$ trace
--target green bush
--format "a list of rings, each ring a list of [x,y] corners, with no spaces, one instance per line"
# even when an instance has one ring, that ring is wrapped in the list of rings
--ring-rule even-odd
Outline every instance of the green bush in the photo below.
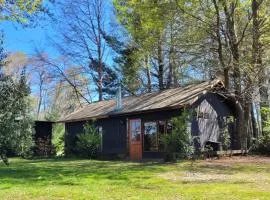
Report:
[[[177,158],[189,158],[193,155],[194,151],[194,148],[190,141],[191,141],[191,136],[188,130],[187,123],[187,119],[189,118],[190,114],[189,112],[185,111],[178,117],[172,118],[172,122],[173,128],[172,133],[168,135],[164,135],[161,139],[161,141],[164,146],[165,153],[165,157],[164,158],[165,162],[170,161],[176,161]]]
[[[270,155],[270,108],[265,106],[261,108],[262,124],[262,136],[257,139],[252,147],[250,152],[256,154],[266,155]]]
[[[64,124],[60,124],[58,123],[53,126],[52,141],[52,143],[55,148],[56,154],[56,156],[63,156],[64,154],[65,143],[64,139],[65,135],[65,131]]]
[[[87,123],[84,127],[84,133],[79,134],[77,137],[78,139],[76,143],[76,148],[79,154],[84,157],[91,158],[96,158],[98,153],[99,152],[101,147],[101,142],[100,144],[101,139],[99,133],[97,132],[95,127],[93,123]]]
[[[37,142],[36,143],[35,151],[35,155],[43,157],[55,156],[55,149],[52,143],[51,144],[51,140],[50,137],[44,137],[42,138],[38,138]]]
[[[251,153],[257,154],[266,155],[270,156],[270,134],[266,134],[266,135],[261,136],[255,143],[252,148],[251,151]]]
[[[270,108],[268,107],[262,107],[261,109],[262,125],[262,129],[263,135],[269,135],[270,133]]]

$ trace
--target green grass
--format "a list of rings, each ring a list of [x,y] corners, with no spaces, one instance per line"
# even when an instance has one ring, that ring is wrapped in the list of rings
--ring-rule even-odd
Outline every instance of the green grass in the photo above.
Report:
[[[181,162],[174,164],[162,164],[153,162],[137,163],[118,161],[98,161],[71,159],[47,159],[33,160],[11,159],[10,166],[6,166],[0,163],[0,199],[211,199],[270,199],[270,162],[258,162],[250,161],[246,162],[218,161],[196,161],[193,165],[190,161]]]

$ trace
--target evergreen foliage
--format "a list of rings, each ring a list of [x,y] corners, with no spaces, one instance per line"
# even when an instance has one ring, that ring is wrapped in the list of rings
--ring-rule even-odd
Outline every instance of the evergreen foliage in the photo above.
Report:
[[[5,76],[1,69],[1,68],[5,63],[3,63],[4,53],[2,48],[0,54],[1,61],[0,72],[0,157],[6,164],[8,163],[7,156],[8,150],[10,150],[21,156],[26,157],[31,156],[31,148],[33,145],[32,136],[33,132],[32,129],[33,121],[30,115],[30,101],[29,99],[30,89],[27,84],[24,72],[22,72],[19,82],[15,82],[10,76]]]
[[[161,138],[162,144],[164,145],[165,155],[164,160],[167,161],[176,161],[177,158],[190,158],[191,156],[194,152],[194,148],[191,142],[191,133],[188,131],[187,120],[191,114],[187,111],[183,111],[183,112],[180,116],[172,118],[172,123],[173,129],[171,134],[165,135]]]
[[[64,142],[65,131],[64,124],[54,124],[53,128],[52,139],[52,143],[55,148],[56,154],[56,156],[63,156],[64,154],[65,140]]]
[[[77,137],[78,141],[76,143],[76,147],[79,154],[84,157],[89,158],[96,158],[99,151],[101,147],[101,138],[95,127],[93,123],[86,123],[88,124],[84,125],[84,133],[79,134]]]
[[[261,108],[262,124],[262,136],[259,137],[255,142],[255,143],[251,149],[251,152],[256,154],[269,155],[270,155],[270,108],[268,107],[263,107]]]

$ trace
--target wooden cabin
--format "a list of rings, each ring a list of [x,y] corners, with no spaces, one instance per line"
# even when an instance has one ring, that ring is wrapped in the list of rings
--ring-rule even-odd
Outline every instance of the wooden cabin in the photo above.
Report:
[[[83,125],[89,121],[94,120],[98,130],[102,135],[102,154],[109,155],[116,154],[126,156],[133,160],[140,160],[146,158],[160,158],[163,154],[160,142],[161,135],[172,133],[173,128],[170,120],[174,117],[179,116],[184,108],[193,109],[196,113],[194,118],[189,124],[192,138],[197,138],[197,147],[203,150],[207,144],[214,144],[218,148],[221,141],[221,135],[225,128],[229,131],[232,142],[231,148],[234,148],[234,120],[229,120],[234,118],[234,109],[230,102],[222,95],[220,95],[224,88],[223,82],[217,80],[213,80],[194,84],[180,88],[169,89],[158,92],[147,93],[139,96],[132,96],[120,98],[121,103],[114,100],[106,100],[90,104],[61,119],[59,122],[65,123],[65,150],[67,155],[72,154],[76,154],[76,150],[75,146],[77,137],[76,135],[83,132]]]

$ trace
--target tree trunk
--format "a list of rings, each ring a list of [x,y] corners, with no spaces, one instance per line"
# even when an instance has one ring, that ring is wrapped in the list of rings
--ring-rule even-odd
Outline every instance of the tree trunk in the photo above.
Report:
[[[102,87],[102,62],[101,64],[99,60],[98,67],[98,87],[99,101],[102,101],[103,100]]]
[[[37,113],[37,119],[39,119],[40,111],[41,109],[42,99],[43,101],[42,96],[42,89],[43,81],[41,81],[39,87],[39,99]]]
[[[258,124],[255,114],[254,109],[257,109],[253,107],[253,105],[252,103],[251,110],[251,117],[252,125],[253,133],[252,137],[257,138],[258,138],[259,134],[258,133],[258,127],[259,129]]]
[[[160,40],[158,43],[158,77],[159,85],[159,89],[162,90],[164,89],[164,82],[163,78],[164,72],[164,66],[162,52],[162,45]]]
[[[261,106],[266,104],[266,103],[261,101],[268,99],[267,95],[263,89],[263,85],[265,80],[265,74],[262,64],[262,55],[263,51],[262,48],[262,44],[260,40],[261,35],[260,33],[261,23],[259,18],[258,11],[262,2],[262,0],[261,1],[257,0],[252,0],[251,4],[252,10],[252,18],[253,22],[252,27],[252,63],[254,70],[258,69],[259,73],[259,79],[257,85],[258,83],[259,93],[259,97],[256,99],[259,99],[260,103]],[[258,137],[258,135],[261,135],[260,130],[261,129],[256,129],[256,137]],[[261,127],[261,124],[258,124],[258,127]],[[258,123],[262,123],[259,120]],[[255,119],[255,116],[252,117]]]
[[[233,69],[233,76],[234,90],[237,101],[239,105],[237,124],[237,136],[240,140],[240,146],[243,151],[246,147],[246,139],[247,133],[248,123],[245,119],[245,97],[244,99],[242,95],[241,84],[241,75],[239,62],[240,58],[239,49],[239,44],[236,32],[235,27],[234,17],[237,4],[232,2],[230,2],[230,6],[228,9],[227,2],[223,0],[223,7],[225,15],[226,23],[226,30],[228,37],[230,50],[232,55]]]
[[[245,127],[246,127],[244,122],[245,120],[244,110],[240,102],[236,99],[235,98],[235,102],[237,114],[236,123],[236,132],[237,132],[235,136],[235,140],[233,145],[235,148],[243,150],[244,146],[245,146],[244,143]]]
[[[173,69],[173,65],[172,61],[173,63],[172,59],[173,60],[172,56],[173,52],[172,47],[170,47],[169,56],[169,70],[167,80],[167,86],[165,87],[170,88],[172,84]]]
[[[148,57],[146,57],[145,60],[145,65],[147,77],[147,91],[150,92],[152,91],[152,86],[151,77],[151,73],[148,61]]]
[[[173,44],[174,46],[173,41],[172,27],[172,23],[170,23],[170,42],[169,57],[169,71],[167,79],[167,86],[165,87],[170,88],[172,85],[173,74],[174,62],[174,51]]]
[[[243,132],[247,135],[244,135],[245,141],[243,145],[244,145],[244,149],[247,153],[247,149],[252,145],[252,137],[253,133],[252,120],[251,115],[252,103],[249,102],[245,104],[244,113],[244,118],[247,125],[245,128],[245,132]]]
[[[216,38],[218,45],[218,49],[217,49],[219,61],[223,69],[224,82],[226,90],[227,89],[229,89],[229,70],[224,61],[223,53],[223,49],[220,29],[221,29],[220,19],[220,15],[219,6],[216,0],[212,0],[213,3],[215,8],[216,16],[216,29],[215,27]]]
[[[223,2],[224,14],[225,12],[226,20],[226,30],[228,35],[230,50],[231,50],[233,65],[233,79],[235,92],[236,96],[242,95],[241,94],[241,75],[239,63],[240,54],[239,53],[239,45],[237,36],[235,28],[234,16],[235,12],[236,3],[230,3],[230,10],[228,9],[227,4],[226,2]]]
[[[101,14],[102,1],[97,1],[96,4],[97,14],[96,12],[97,24],[97,31],[98,35],[97,40],[98,58],[98,85],[99,101],[102,101],[103,99],[102,83],[103,63],[102,40],[102,30],[101,23],[102,19]]]

